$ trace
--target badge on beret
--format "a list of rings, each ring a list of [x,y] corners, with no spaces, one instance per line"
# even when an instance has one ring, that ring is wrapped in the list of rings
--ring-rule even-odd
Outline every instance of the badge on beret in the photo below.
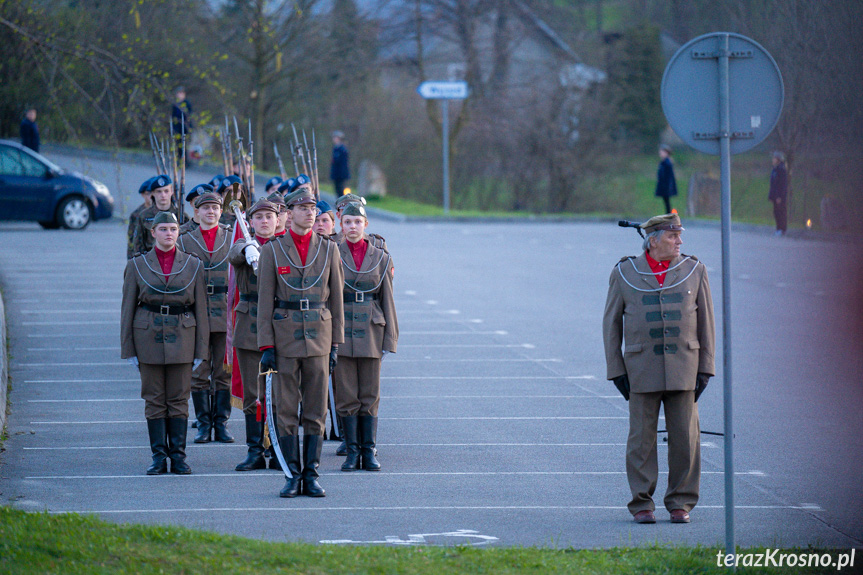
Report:
[[[167,183],[164,179],[160,177],[157,181],[157,187],[163,187],[167,185]]]

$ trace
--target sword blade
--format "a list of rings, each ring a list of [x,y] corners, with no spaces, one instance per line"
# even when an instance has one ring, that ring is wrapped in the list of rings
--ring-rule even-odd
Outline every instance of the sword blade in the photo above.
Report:
[[[265,378],[266,386],[266,418],[271,441],[274,452],[280,464],[284,474],[287,479],[291,479],[293,477],[287,465],[279,445],[278,431],[276,430],[275,416],[272,405],[272,372],[268,372]]]

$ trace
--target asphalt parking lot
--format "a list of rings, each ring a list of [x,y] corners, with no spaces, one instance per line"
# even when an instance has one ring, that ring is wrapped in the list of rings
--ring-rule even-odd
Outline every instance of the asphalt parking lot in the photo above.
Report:
[[[660,474],[658,524],[635,526],[625,506],[630,497],[623,468],[628,409],[606,377],[600,327],[609,271],[620,256],[637,253],[640,244],[635,232],[600,223],[540,224],[391,223],[374,221],[369,229],[385,236],[395,259],[395,286],[401,333],[398,352],[383,363],[379,437],[380,473],[341,473],[334,441],[325,444],[321,479],[327,498],[279,499],[282,477],[278,471],[233,472],[245,453],[241,413],[235,410],[229,426],[239,443],[188,445],[192,476],[144,476],[150,456],[137,371],[119,358],[119,314],[126,231],[118,222],[97,223],[84,232],[44,231],[34,224],[0,224],[0,276],[6,301],[11,347],[12,407],[4,453],[0,457],[0,498],[21,509],[92,513],[117,522],[168,523],[264,539],[319,542],[448,543],[593,547],[661,543],[721,545],[724,537],[722,437],[704,436],[701,498],[689,525],[671,525],[660,505],[666,474]],[[848,278],[848,262],[860,262],[858,245],[773,237],[764,232],[738,232],[733,240],[737,543],[743,545],[823,545],[845,548],[862,544],[863,433],[863,362],[854,311],[859,292]],[[685,233],[683,252],[695,254],[709,267],[720,328],[719,229],[694,226]],[[722,431],[721,372],[699,402],[702,430]]]

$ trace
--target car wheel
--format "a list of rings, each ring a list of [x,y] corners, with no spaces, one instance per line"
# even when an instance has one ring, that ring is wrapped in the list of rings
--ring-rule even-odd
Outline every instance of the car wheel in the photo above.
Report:
[[[79,230],[86,228],[92,218],[92,212],[90,206],[84,198],[79,196],[73,196],[65,199],[61,202],[57,210],[57,222],[66,229]]]
[[[56,223],[58,222],[52,221],[40,221],[39,224],[43,229],[49,230],[58,229],[60,225]]]

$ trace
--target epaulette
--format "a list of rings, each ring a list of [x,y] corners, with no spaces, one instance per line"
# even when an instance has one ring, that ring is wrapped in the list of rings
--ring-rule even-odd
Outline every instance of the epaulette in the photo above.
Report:
[[[219,222],[218,225],[221,229],[223,229],[230,232],[231,228],[229,225]]]
[[[636,259],[636,256],[626,256],[621,258],[619,263],[621,263],[629,259]]]
[[[323,239],[325,239],[334,243],[338,243],[334,237],[330,235],[327,235],[319,234],[317,235]]]
[[[698,261],[698,258],[695,256],[687,254],[681,253],[681,257],[686,258],[688,258],[694,261]]]
[[[367,234],[372,238],[379,239],[385,242],[386,241],[384,237],[378,234],[373,233],[371,234]]]

